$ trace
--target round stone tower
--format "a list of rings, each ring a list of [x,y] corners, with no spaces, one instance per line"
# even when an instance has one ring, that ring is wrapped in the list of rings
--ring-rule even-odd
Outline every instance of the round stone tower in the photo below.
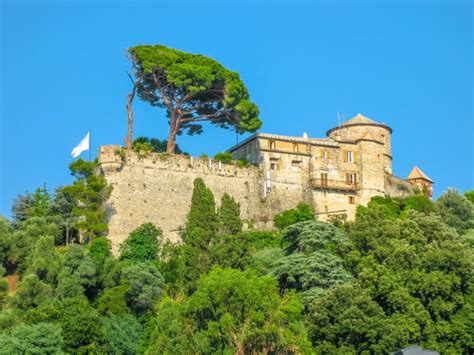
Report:
[[[383,157],[379,157],[383,162],[384,170],[392,175],[391,135],[392,130],[389,126],[372,120],[359,113],[354,117],[340,125],[327,131],[327,136],[337,141],[346,142],[357,142],[362,140],[375,141],[384,144]]]

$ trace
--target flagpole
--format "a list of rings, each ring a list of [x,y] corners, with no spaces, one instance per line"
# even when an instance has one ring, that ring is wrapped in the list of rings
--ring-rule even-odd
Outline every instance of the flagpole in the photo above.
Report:
[[[91,128],[89,131],[89,162],[91,162],[91,152],[92,148],[91,139]]]

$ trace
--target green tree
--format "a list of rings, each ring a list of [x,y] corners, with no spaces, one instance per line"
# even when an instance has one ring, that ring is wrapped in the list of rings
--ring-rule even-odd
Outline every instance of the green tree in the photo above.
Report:
[[[472,254],[453,229],[444,224],[441,218],[433,214],[428,215],[411,210],[407,212],[406,218],[393,220],[385,217],[383,209],[369,209],[366,214],[359,216],[356,223],[349,225],[348,232],[351,250],[345,254],[346,264],[354,274],[359,284],[395,323],[403,324],[408,333],[398,328],[399,336],[403,341],[398,344],[420,343],[430,348],[445,352],[457,352],[467,345],[460,339],[448,343],[445,339],[456,338],[449,325],[459,310],[463,308],[468,300],[472,281],[472,271],[473,267]],[[451,348],[456,343],[456,348]]]
[[[26,310],[30,308],[35,308],[43,305],[51,301],[53,293],[52,287],[46,283],[40,280],[36,274],[28,274],[23,277],[19,286],[17,292],[14,297],[14,302],[18,308],[22,310]]]
[[[18,195],[13,202],[12,207],[12,216],[15,224],[25,221],[30,215],[30,211],[35,202],[34,195],[32,192],[27,192],[23,195]]]
[[[46,236],[38,239],[35,245],[35,249],[30,260],[27,272],[37,275],[39,279],[55,286],[56,281],[61,265],[60,257],[54,245],[54,237],[50,236]]]
[[[73,210],[74,215],[78,217],[77,227],[81,232],[81,242],[85,239],[87,240],[102,236],[108,230],[107,225],[107,215],[104,204],[111,192],[111,187],[108,186],[104,176],[95,173],[97,169],[97,162],[87,162],[81,159],[79,159],[70,164],[71,173],[76,179],[72,185],[66,186],[62,189],[65,195],[76,200],[76,206]]]
[[[138,314],[142,314],[152,309],[161,295],[163,294],[164,280],[162,276],[154,264],[150,262],[144,262],[135,264],[123,269],[120,283],[130,285],[125,295],[128,306]]]
[[[134,316],[130,314],[129,314],[119,316],[114,314],[102,319],[102,322],[106,336],[105,341],[107,345],[107,352],[111,354],[138,354],[139,339],[141,338],[142,326]]]
[[[212,242],[215,238],[219,227],[219,221],[216,209],[213,193],[205,185],[202,179],[198,178],[194,181],[194,186],[190,211],[188,214],[187,219],[182,237],[184,244],[182,251],[186,270],[186,280],[191,281],[196,281],[202,273],[206,273],[210,269],[212,261],[210,252],[209,250]]]
[[[11,235],[13,231],[13,227],[11,223],[6,217],[0,216],[0,276],[4,276],[3,275],[6,269],[6,260],[8,252],[9,245],[11,241]]]
[[[61,242],[63,242],[67,245],[71,244],[74,238],[77,234],[77,224],[80,218],[73,213],[77,207],[77,202],[73,195],[64,192],[64,188],[61,187],[57,189],[52,203],[51,210],[55,223],[60,227],[62,231],[61,236]]]
[[[453,189],[450,189],[441,195],[435,203],[437,213],[441,215],[446,224],[456,229],[461,235],[472,226],[473,214],[473,209],[471,204],[468,199]]]
[[[303,292],[301,296],[305,304],[310,303],[314,297],[320,297],[324,295],[324,291],[337,285],[352,282],[352,275],[344,268],[342,259],[324,250],[320,250],[310,254],[296,253],[291,254],[278,259],[272,266],[271,273],[278,281],[282,289],[293,289],[300,292]]]
[[[62,329],[65,349],[67,353],[104,353],[105,332],[100,320],[100,316],[96,310],[92,308],[85,298],[81,297],[79,298],[69,298],[63,301],[60,306],[59,317],[58,322]]]
[[[218,153],[214,156],[214,160],[220,162],[228,164],[232,163],[234,160],[232,153],[228,152],[220,152],[222,153]]]
[[[285,247],[288,254],[298,251],[304,253],[309,253],[323,249],[332,252],[343,255],[348,246],[348,242],[347,237],[341,229],[331,224],[318,221],[306,221],[290,225],[283,233],[282,243]]]
[[[29,260],[34,249],[36,243],[42,236],[51,236],[54,240],[59,232],[58,227],[53,223],[49,223],[45,217],[31,217],[21,222],[20,221],[18,229],[8,235],[7,243],[7,256],[6,260],[7,267],[11,270],[18,268],[18,271],[22,273],[27,269]]]
[[[180,304],[175,302],[169,297],[165,297],[160,303],[157,308],[157,315],[150,335],[150,339],[147,340],[147,344],[143,344],[146,355],[159,355],[164,354],[168,355],[177,354],[197,353],[193,335],[194,331],[194,325],[191,319],[186,318],[184,307]]]
[[[309,204],[303,203],[299,203],[297,207],[293,209],[287,210],[276,215],[273,220],[276,228],[282,229],[290,225],[295,223],[310,220],[315,220],[314,209]]]
[[[28,192],[23,195],[18,195],[14,201],[12,207],[12,213],[14,222],[18,226],[20,222],[25,222],[28,218],[32,217],[49,218],[50,216],[52,204],[52,197],[48,192],[45,187],[39,187],[32,193]]]
[[[273,262],[270,272],[278,281],[282,289],[294,289],[301,293],[303,303],[308,304],[316,297],[323,297],[325,290],[340,284],[352,282],[352,277],[343,264],[342,256],[348,247],[347,237],[340,229],[332,224],[315,221],[305,221],[290,225],[284,230],[282,243],[286,246],[286,255]]]
[[[157,266],[160,272],[163,276],[165,280],[167,295],[174,296],[182,293],[185,288],[186,272],[186,267],[183,250],[185,246],[173,243],[167,239],[162,245],[159,258],[157,262]]]
[[[464,194],[465,197],[473,204],[474,204],[474,189],[470,191],[466,191]]]
[[[59,274],[57,286],[55,290],[55,296],[57,300],[63,301],[70,298],[77,298],[84,297],[85,293],[85,290],[78,276],[70,274],[71,270],[68,268],[63,268],[62,272]]]
[[[394,219],[399,218],[402,211],[401,205],[401,201],[402,200],[390,197],[375,196],[371,198],[371,199],[367,206],[367,207],[362,206],[358,206],[357,211],[357,215],[361,215],[365,213],[369,210],[377,209],[377,208],[383,211],[385,218],[390,219]]]
[[[267,247],[269,248],[264,248],[256,252],[252,256],[251,264],[251,268],[256,271],[261,275],[265,275],[270,273],[274,266],[277,261],[285,255],[284,251],[280,248],[276,247]]]
[[[419,194],[421,195],[415,195],[409,196],[403,199],[402,204],[403,211],[406,211],[410,209],[413,209],[419,212],[427,213],[434,212],[435,208],[434,204],[431,200],[431,199],[424,195]]]
[[[102,270],[102,267],[106,259],[112,256],[110,241],[105,237],[99,237],[92,240],[90,244],[89,250],[89,254],[92,259],[97,267],[98,270]]]
[[[46,189],[46,187],[41,188],[37,188],[33,196],[34,200],[34,204],[30,207],[29,211],[29,217],[49,217],[51,212],[52,202],[52,198]]]
[[[371,353],[376,354],[389,353],[398,349],[394,347],[397,343],[388,320],[385,316],[383,309],[362,289],[356,285],[347,284],[338,286],[327,292],[325,297],[317,299],[309,304],[308,308],[307,325],[309,334],[317,353],[335,354],[342,353]]]
[[[234,235],[226,234],[216,236],[209,250],[211,257],[211,262],[222,267],[227,267],[243,269],[251,263],[251,255],[250,244],[246,234],[244,233],[239,233]]]
[[[160,153],[167,152],[167,140],[161,140],[156,138],[142,137],[138,137],[133,141],[133,145],[134,149],[137,144],[147,144],[152,148],[153,152]],[[174,153],[177,154],[186,154],[188,153],[183,152],[177,144],[176,143]]]
[[[247,238],[251,247],[252,253],[265,248],[281,247],[282,243],[282,235],[280,231],[276,230],[266,231],[254,230],[250,230],[246,232]]]
[[[11,335],[0,334],[0,354],[63,354],[62,348],[63,342],[61,328],[54,324],[50,323],[40,323],[32,325],[19,325],[12,330]]]
[[[219,225],[214,198],[212,191],[208,189],[201,178],[197,178],[194,182],[194,187],[191,202],[190,212],[188,214],[184,232],[184,242],[195,245],[204,246],[208,245],[210,240],[193,240],[192,235],[196,230],[201,230],[207,234],[211,238],[215,235],[218,230]]]
[[[63,267],[59,276],[60,282],[66,282],[67,287],[77,291],[79,289],[70,282],[74,281],[83,287],[87,296],[90,298],[94,297],[97,291],[98,277],[96,266],[87,249],[80,245],[70,245],[64,257]],[[69,277],[71,281],[67,280]]]
[[[220,229],[221,233],[226,234],[236,234],[242,231],[242,222],[240,218],[240,206],[228,193],[224,193],[221,200],[221,204],[219,210]]]
[[[152,261],[156,259],[158,255],[159,247],[163,241],[161,229],[157,228],[152,223],[148,223],[140,226],[134,230],[124,242],[120,245],[121,254],[120,256],[121,260],[130,260],[137,262]]]
[[[140,98],[154,106],[165,108],[170,128],[168,137],[167,152],[173,153],[176,145],[176,136],[186,131],[189,135],[202,133],[201,122],[206,121],[223,128],[233,127],[239,133],[256,131],[262,125],[258,117],[259,112],[257,106],[250,101],[248,91],[237,73],[229,71],[216,61],[208,57],[183,52],[160,45],[140,45],[128,49],[132,63],[135,79],[132,93],[137,92]],[[131,133],[133,121],[129,115],[129,133],[127,139],[128,143],[132,141]]]
[[[130,313],[130,311],[127,305],[126,298],[127,292],[129,291],[130,285],[126,284],[120,284],[122,285],[112,287],[105,290],[100,296],[98,300],[98,305],[97,310],[102,314],[124,315]]]
[[[309,344],[301,317],[302,307],[296,295],[292,293],[280,297],[275,280],[268,276],[260,277],[251,271],[240,271],[232,269],[215,268],[200,280],[196,292],[188,299],[174,304],[166,298],[157,310],[164,315],[158,318],[156,328],[151,340],[151,349],[159,345],[164,353],[171,353],[175,346],[185,352],[211,353],[220,352],[244,354],[261,352],[266,353],[294,352],[299,353],[309,350]],[[177,333],[179,324],[182,325],[180,335],[174,339],[168,339]]]

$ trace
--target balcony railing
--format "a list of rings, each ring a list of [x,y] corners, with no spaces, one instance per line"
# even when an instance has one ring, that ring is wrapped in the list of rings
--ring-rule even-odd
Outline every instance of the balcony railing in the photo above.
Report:
[[[359,184],[357,183],[353,183],[345,181],[338,180],[322,179],[318,178],[314,178],[310,180],[312,188],[315,189],[341,190],[354,191],[359,189]]]

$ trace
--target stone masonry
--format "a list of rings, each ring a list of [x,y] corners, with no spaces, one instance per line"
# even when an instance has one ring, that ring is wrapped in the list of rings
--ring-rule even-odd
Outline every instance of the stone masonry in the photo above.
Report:
[[[134,153],[121,154],[121,147],[112,145],[99,147],[99,166],[113,189],[107,206],[109,214],[109,235],[115,252],[131,231],[143,223],[151,222],[162,229],[165,237],[173,241],[179,241],[179,232],[184,223],[190,207],[194,179],[200,177],[214,193],[217,205],[225,191],[240,203],[242,218],[247,226],[266,229],[271,227],[273,216],[281,211],[295,207],[299,202],[307,202],[313,206],[319,219],[326,220],[330,215],[345,214],[350,219],[354,218],[357,205],[366,205],[374,195],[387,195],[398,197],[413,193],[415,185],[392,175],[391,128],[359,114],[343,124],[328,131],[327,138],[292,137],[267,134],[255,134],[228,150],[237,159],[245,159],[253,164],[241,169],[235,164],[223,164],[207,158],[194,158],[189,156],[152,153],[143,158]]]

